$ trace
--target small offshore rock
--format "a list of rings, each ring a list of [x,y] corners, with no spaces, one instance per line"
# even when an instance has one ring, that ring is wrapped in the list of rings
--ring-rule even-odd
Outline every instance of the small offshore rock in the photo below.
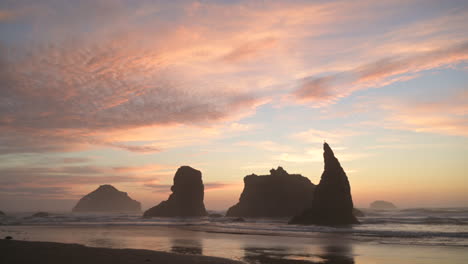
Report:
[[[376,200],[378,201],[375,201],[370,204],[370,208],[372,209],[383,210],[389,210],[398,208],[392,203],[387,201],[380,200]]]
[[[38,212],[34,214],[33,213],[32,217],[43,218],[48,217],[49,215],[49,213],[45,212]]]
[[[221,214],[214,213],[212,214],[207,215],[212,218],[219,218],[224,216]]]

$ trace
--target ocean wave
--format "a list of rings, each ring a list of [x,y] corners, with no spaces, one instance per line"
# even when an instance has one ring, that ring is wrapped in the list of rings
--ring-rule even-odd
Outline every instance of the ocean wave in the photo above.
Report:
[[[376,238],[389,238],[402,239],[407,242],[416,239],[422,239],[426,243],[445,243],[468,246],[468,219],[460,212],[450,212],[451,217],[447,217],[447,209],[444,214],[438,212],[438,216],[429,215],[416,215],[413,211],[400,211],[393,212],[378,212],[373,215],[369,214],[360,218],[362,224],[351,227],[340,227],[287,225],[288,218],[276,219],[267,218],[261,219],[244,218],[244,222],[237,222],[232,218],[226,217],[212,218],[208,217],[196,218],[143,218],[139,215],[131,214],[76,214],[70,213],[52,214],[48,217],[38,218],[30,217],[32,214],[21,214],[13,215],[0,219],[0,225],[32,225],[83,226],[161,226],[185,228],[204,232],[225,233],[234,234],[306,237],[319,236],[323,233],[334,234],[348,234],[357,240],[372,240]],[[457,213],[460,217],[453,217]]]
[[[436,217],[404,218],[380,218],[374,217],[372,218],[362,218],[361,221],[364,224],[402,224],[425,225],[459,225],[461,226],[468,225],[468,218],[462,218],[440,217]]]

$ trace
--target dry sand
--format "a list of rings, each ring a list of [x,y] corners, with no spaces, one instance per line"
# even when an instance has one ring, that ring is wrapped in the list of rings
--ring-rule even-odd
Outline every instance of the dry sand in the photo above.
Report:
[[[149,264],[153,263],[168,264],[190,264],[194,263],[201,264],[241,264],[241,262],[220,258],[203,256],[187,255],[172,253],[133,249],[120,249],[98,248],[88,247],[76,244],[68,244],[45,242],[37,242],[10,240],[0,240],[0,263],[11,264],[39,264],[43,263],[52,264],[108,264],[136,264],[140,263]]]

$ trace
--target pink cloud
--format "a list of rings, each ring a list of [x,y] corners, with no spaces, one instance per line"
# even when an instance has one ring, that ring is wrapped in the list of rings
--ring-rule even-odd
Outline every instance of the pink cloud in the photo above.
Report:
[[[247,2],[235,4],[169,2],[165,3],[143,2],[127,6],[124,2],[86,1],[77,5],[56,3],[52,5],[46,2],[30,4],[26,10],[21,2],[12,3],[10,12],[17,13],[22,10],[21,22],[30,26],[23,37],[34,40],[20,45],[2,44],[0,62],[0,113],[1,153],[74,151],[97,147],[111,147],[139,153],[157,152],[189,141],[183,135],[173,144],[166,144],[163,140],[142,145],[141,142],[124,142],[113,135],[138,128],[179,126],[208,127],[228,121],[236,121],[253,113],[258,106],[266,102],[268,93],[276,95],[288,92],[293,81],[309,75],[294,93],[295,100],[324,104],[332,103],[356,90],[379,86],[409,78],[400,75],[461,61],[455,56],[462,51],[443,49],[437,54],[436,49],[441,43],[461,42],[462,37],[456,35],[447,42],[438,41],[435,45],[423,45],[425,49],[413,49],[406,54],[394,54],[382,48],[382,43],[400,45],[401,37],[409,32],[383,33],[384,40],[377,44],[365,38],[352,37],[338,41],[327,39],[328,34],[347,33],[351,29],[388,17],[405,5],[400,2],[386,1],[375,4],[368,2],[276,2],[267,3]],[[383,60],[360,67],[349,67],[369,55],[375,55],[376,50],[392,55],[391,59]],[[447,23],[460,27],[462,15],[456,21],[444,20],[433,25],[438,31],[424,35],[441,35],[440,40],[447,39],[441,31]],[[325,78],[310,74],[328,69],[339,73]],[[159,14],[178,14],[178,19],[172,20]],[[363,43],[362,51],[356,43]],[[345,57],[340,54],[354,54]]]
[[[155,55],[120,47],[110,47],[105,50],[98,49],[89,54],[88,49],[73,45],[69,47],[51,47],[33,52],[22,60],[6,58],[5,70],[0,77],[0,81],[6,85],[0,93],[2,97],[0,105],[0,123],[3,136],[3,152],[31,152],[76,150],[97,143],[136,152],[153,152],[161,150],[156,146],[141,146],[112,142],[93,137],[96,133],[108,131],[154,125],[192,124],[194,125],[207,124],[233,118],[256,107],[260,101],[256,95],[228,90],[193,90],[185,84],[178,84],[165,74],[163,69],[149,61]]]
[[[159,193],[162,192],[171,192],[171,188],[172,184],[165,184],[157,183],[151,182],[153,183],[147,183],[143,185],[153,190],[153,192]],[[224,189],[229,188],[233,185],[232,184],[216,182],[207,182],[209,183],[204,183],[204,190],[206,191],[210,191]]]
[[[468,137],[468,107],[466,103],[468,100],[468,92],[462,92],[436,101],[396,101],[388,100],[381,104],[381,108],[387,112],[386,121],[383,125],[388,128],[395,129],[410,130],[410,131],[442,134]]]
[[[332,103],[356,91],[372,88],[382,87],[398,81],[404,81],[415,77],[413,74],[426,70],[437,68],[464,61],[468,59],[468,42],[464,42],[453,46],[405,56],[399,56],[383,59],[357,67],[351,70],[338,73],[323,77],[311,77],[304,79],[300,87],[293,92],[293,96],[300,102],[311,102],[320,105]]]
[[[231,50],[229,53],[222,57],[222,60],[233,63],[244,60],[263,52],[273,47],[277,41],[277,39],[270,37],[263,39],[247,42]]]

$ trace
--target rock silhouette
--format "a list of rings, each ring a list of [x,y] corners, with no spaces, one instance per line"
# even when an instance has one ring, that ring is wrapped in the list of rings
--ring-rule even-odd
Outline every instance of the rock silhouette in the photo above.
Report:
[[[359,217],[363,217],[365,216],[364,212],[356,208],[353,208],[353,212],[354,216]]]
[[[239,202],[228,210],[226,216],[231,217],[291,217],[300,213],[310,205],[312,201],[315,185],[307,178],[298,174],[288,174],[281,166],[276,169],[270,170],[270,175],[264,175],[258,176],[254,174],[250,175],[244,177],[244,189],[240,197]]]
[[[355,216],[353,214],[353,204],[349,182],[347,176],[333,152],[327,143],[324,143],[324,156],[325,166],[320,183],[316,186],[313,199],[312,206],[301,214],[291,219],[290,224],[305,224],[328,225],[346,225],[359,223]]]
[[[118,190],[114,187],[110,185],[101,185],[99,188],[81,198],[73,209],[73,212],[141,212],[141,204],[137,201],[130,198],[126,192],[122,192]]]
[[[182,166],[177,171],[174,177],[174,182],[171,188],[172,192],[167,201],[164,201],[144,212],[144,217],[195,217],[207,215],[203,200],[204,200],[204,186],[202,180],[202,176],[201,172],[188,166]]]
[[[30,217],[36,217],[41,218],[48,217],[49,215],[49,213],[45,212],[38,212],[34,214]]]
[[[0,211],[0,217],[5,216],[7,215],[2,211]]]
[[[375,201],[370,204],[370,208],[373,209],[378,209],[382,210],[391,209],[396,209],[396,206],[392,203],[387,201],[379,200],[377,201]]]

